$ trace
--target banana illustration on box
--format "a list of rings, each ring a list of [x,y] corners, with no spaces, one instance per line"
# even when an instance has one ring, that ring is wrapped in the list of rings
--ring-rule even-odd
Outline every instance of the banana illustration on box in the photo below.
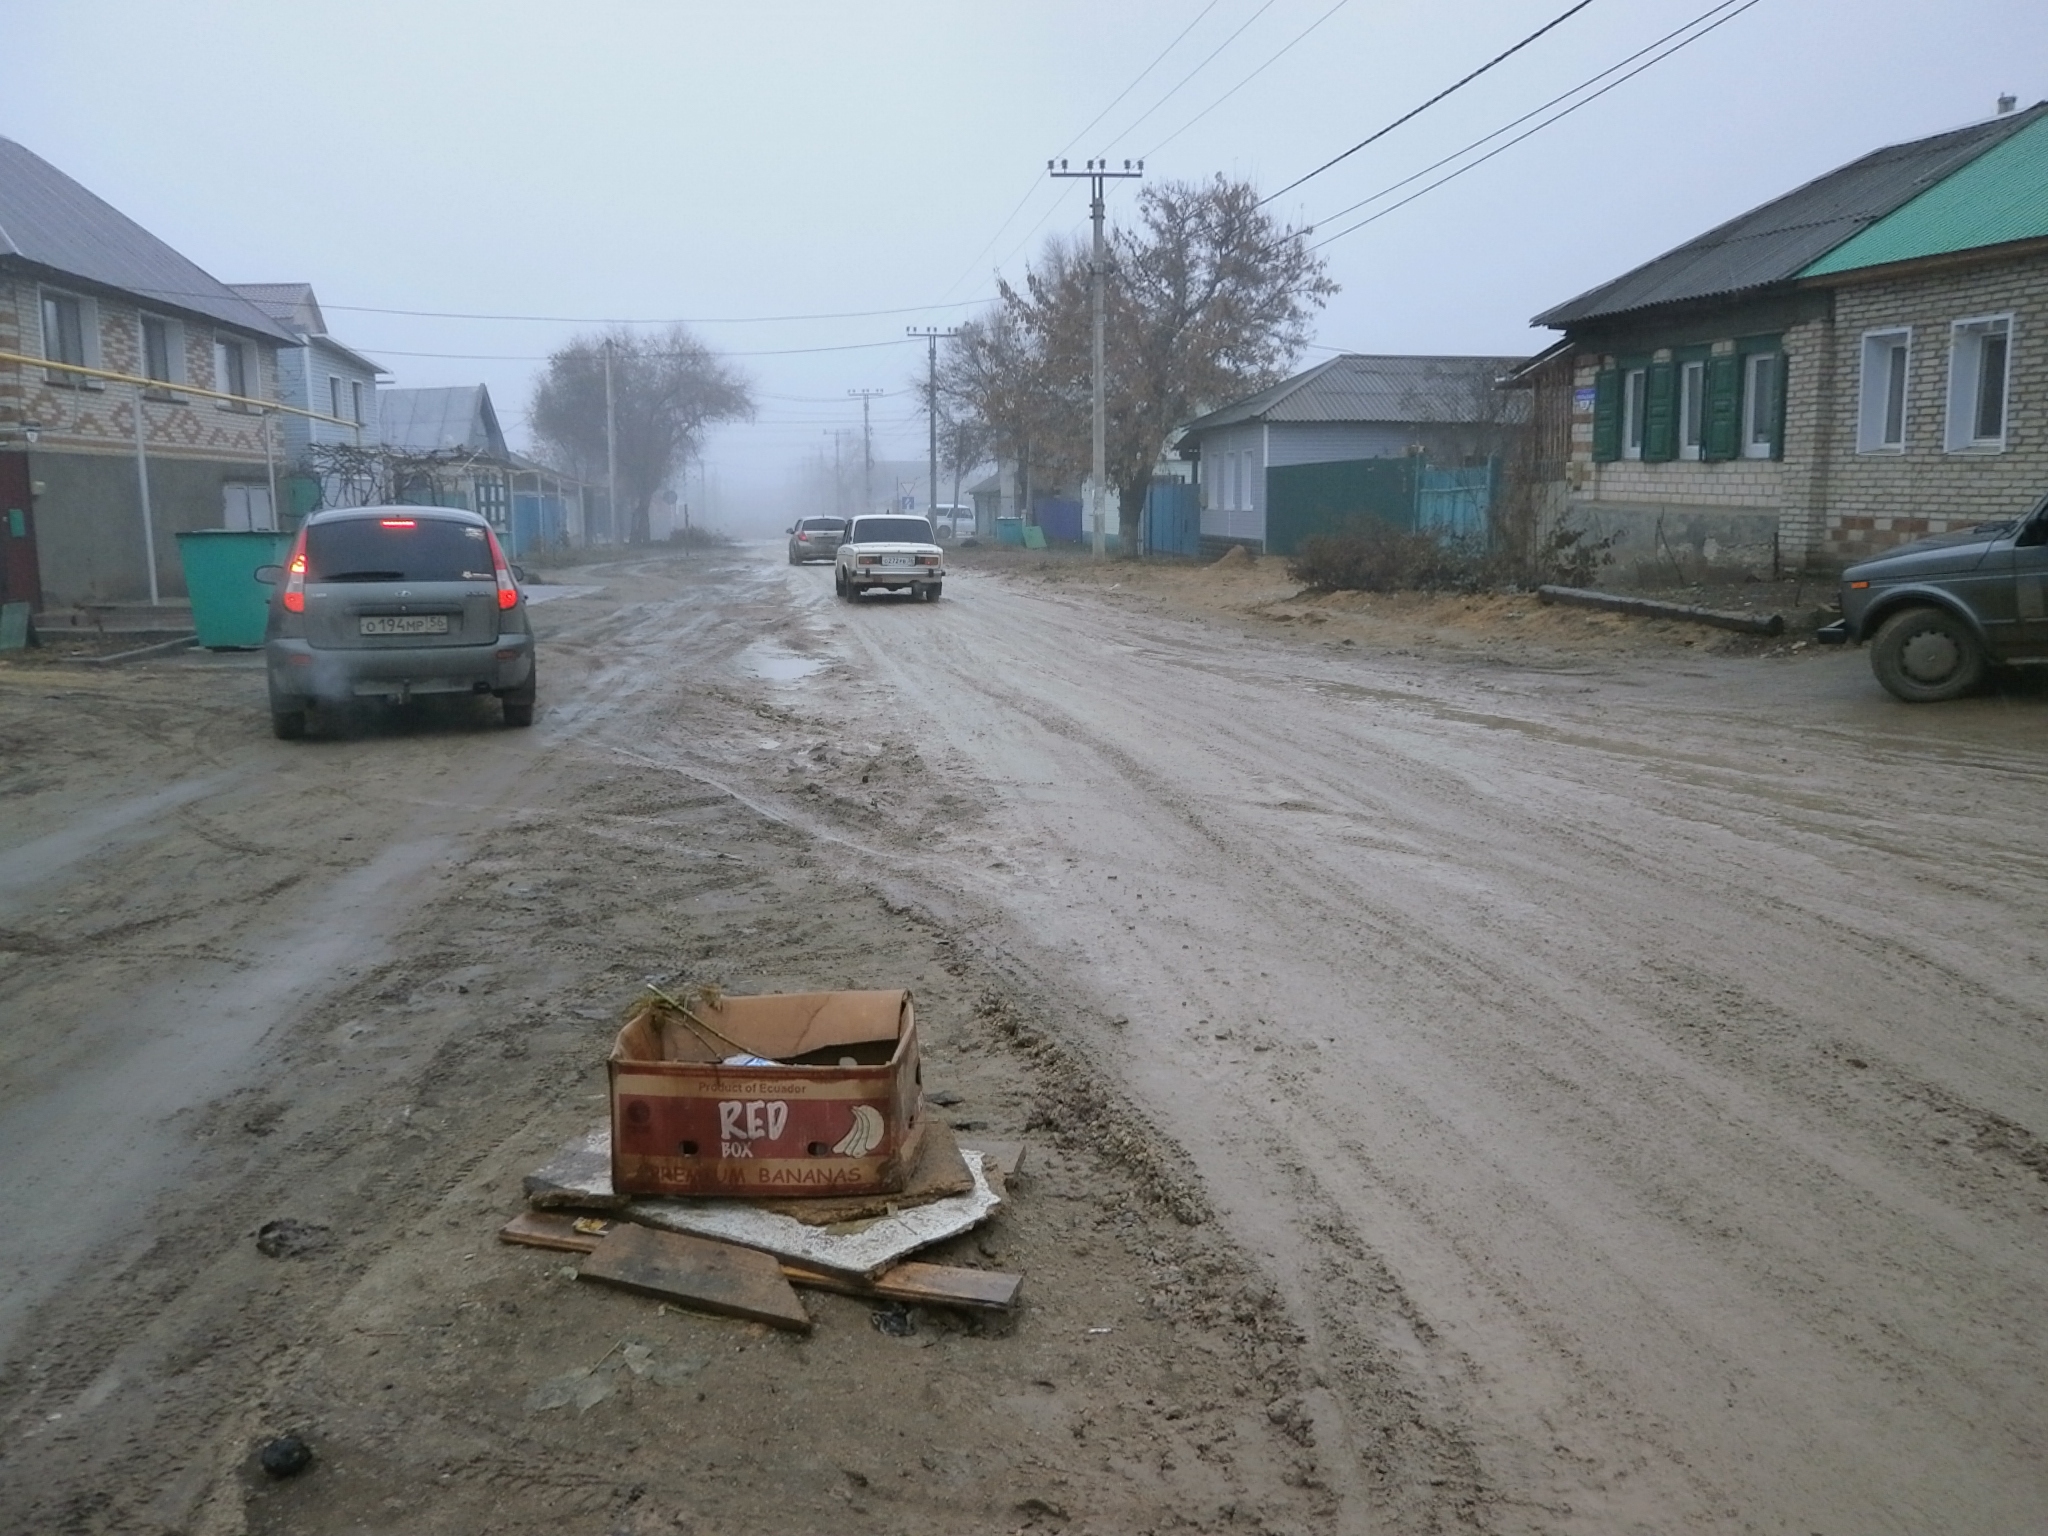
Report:
[[[852,1108],[853,1128],[832,1148],[836,1154],[853,1157],[864,1157],[883,1141],[885,1127],[881,1114],[870,1105],[857,1105]]]

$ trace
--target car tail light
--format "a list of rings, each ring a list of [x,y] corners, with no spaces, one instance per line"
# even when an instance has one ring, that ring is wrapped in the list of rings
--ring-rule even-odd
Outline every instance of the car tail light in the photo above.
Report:
[[[412,528],[417,526],[416,520],[408,518],[387,518],[380,521],[381,526],[389,528]]]
[[[301,615],[305,609],[306,547],[308,531],[302,526],[293,544],[286,568],[286,582],[280,599],[286,611]]]
[[[498,604],[501,610],[509,610],[517,604],[519,597],[507,560],[493,531],[486,529],[486,535],[492,556],[497,590]]]
[[[917,557],[917,563],[921,566],[935,566],[939,564],[940,557],[933,555],[922,555]]]

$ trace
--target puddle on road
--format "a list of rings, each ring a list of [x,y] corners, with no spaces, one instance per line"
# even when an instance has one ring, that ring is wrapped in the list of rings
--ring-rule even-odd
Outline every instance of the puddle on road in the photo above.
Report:
[[[746,648],[734,660],[738,668],[749,675],[771,683],[794,683],[809,677],[822,669],[825,663],[822,659],[800,655],[775,644],[763,642]]]

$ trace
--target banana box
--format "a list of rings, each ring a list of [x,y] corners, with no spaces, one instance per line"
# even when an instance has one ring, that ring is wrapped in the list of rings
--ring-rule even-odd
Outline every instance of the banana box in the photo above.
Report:
[[[916,1166],[925,1115],[912,994],[907,990],[728,996],[709,988],[675,995],[650,992],[628,1018],[609,1057],[613,1186],[620,1193],[681,1196],[810,1197],[899,1192]]]

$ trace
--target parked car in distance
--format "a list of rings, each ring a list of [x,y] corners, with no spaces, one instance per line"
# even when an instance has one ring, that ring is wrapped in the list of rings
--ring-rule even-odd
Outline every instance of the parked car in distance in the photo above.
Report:
[[[900,514],[861,515],[848,520],[847,531],[835,555],[835,590],[841,598],[850,600],[875,589],[911,591],[928,602],[941,596],[944,573],[943,556],[928,519],[920,515]]]
[[[499,542],[485,518],[462,510],[405,505],[329,510],[307,517],[285,565],[258,572],[274,584],[264,644],[271,716],[276,736],[294,740],[306,732],[308,709],[369,696],[403,701],[427,694],[491,695],[500,700],[507,726],[531,725],[537,696],[537,673],[526,603]]]
[[[1819,630],[1816,638],[1827,645],[1869,641],[1872,671],[1884,688],[1906,702],[1941,702],[1972,691],[1992,665],[2048,663],[2048,497],[2027,515],[1919,540],[1844,570],[1841,586],[1842,619]]]
[[[841,540],[847,520],[836,517],[808,517],[800,520],[788,530],[788,558],[790,564],[799,564],[816,559],[832,559]]]
[[[936,531],[941,538],[971,536],[976,530],[976,516],[973,506],[958,504],[940,504],[933,508],[933,521]]]

